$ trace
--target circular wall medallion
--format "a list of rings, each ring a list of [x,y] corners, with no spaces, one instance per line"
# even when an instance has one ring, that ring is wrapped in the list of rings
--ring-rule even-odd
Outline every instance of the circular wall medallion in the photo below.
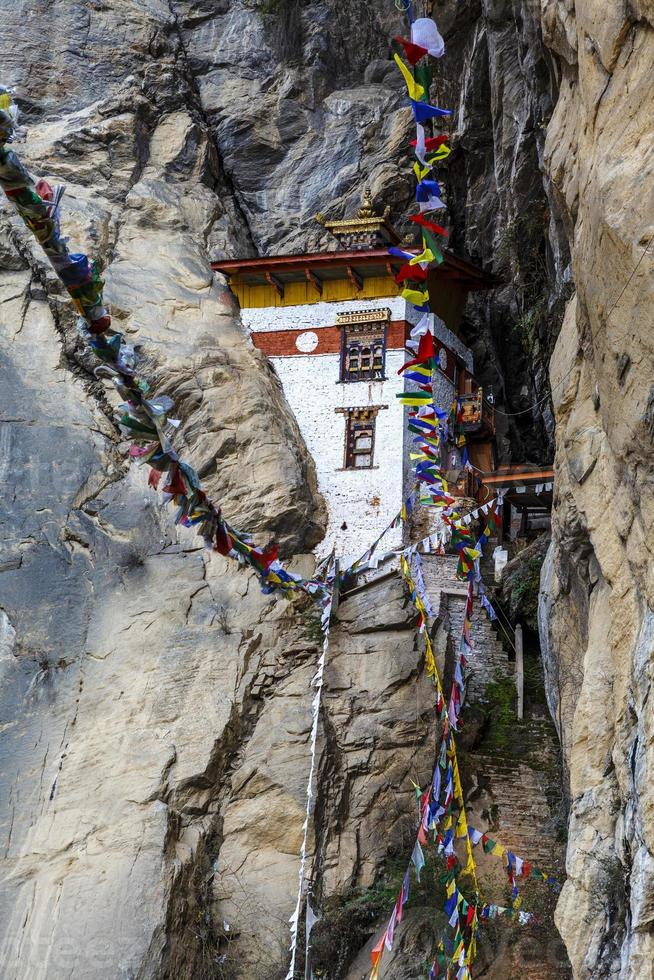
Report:
[[[316,333],[312,331],[306,331],[298,335],[295,343],[298,350],[303,353],[310,353],[314,351],[318,344],[318,337]]]

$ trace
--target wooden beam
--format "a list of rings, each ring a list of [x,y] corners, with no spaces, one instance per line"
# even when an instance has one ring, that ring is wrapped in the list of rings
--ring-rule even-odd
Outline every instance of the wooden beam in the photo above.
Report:
[[[305,268],[305,275],[307,280],[318,294],[322,295],[323,290],[323,286],[322,282],[318,276],[309,268]]]
[[[363,288],[363,280],[361,277],[354,269],[351,265],[347,265],[347,271],[348,277],[357,290],[357,291],[361,291]]]
[[[277,292],[281,299],[284,297],[284,286],[282,282],[278,278],[268,271],[265,271],[265,278],[269,285],[273,286]]]

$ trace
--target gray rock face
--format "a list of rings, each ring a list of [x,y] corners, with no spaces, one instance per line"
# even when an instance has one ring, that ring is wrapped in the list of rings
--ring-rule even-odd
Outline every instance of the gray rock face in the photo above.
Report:
[[[542,171],[545,131],[557,97],[558,81],[556,66],[542,39],[539,4],[526,0],[466,0],[455,3],[445,2],[438,14],[447,42],[445,57],[437,64],[440,100],[457,108],[452,144],[454,151],[447,164],[448,205],[452,216],[452,246],[493,272],[500,282],[497,289],[470,299],[466,316],[467,337],[475,358],[475,373],[485,387],[493,389],[497,406],[498,440],[501,462],[552,461],[554,424],[548,393],[547,365],[563,314],[563,301],[569,290],[569,249],[557,205]]]
[[[652,786],[645,774],[651,766],[652,602],[652,443],[650,394],[653,358],[649,311],[652,304],[653,165],[651,155],[641,149],[652,142],[651,66],[654,47],[654,15],[651,4],[552,2],[542,5],[546,39],[556,53],[561,73],[560,96],[548,130],[545,160],[571,236],[577,295],[568,305],[550,368],[556,416],[556,494],[550,567],[543,606],[548,614],[549,661],[557,682],[558,722],[569,768],[572,803],[567,856],[568,877],[557,910],[557,920],[578,980],[633,979],[652,974]]]
[[[134,470],[111,422],[112,394],[94,378],[59,286],[16,222],[3,216],[0,249],[0,511],[1,834],[5,856],[0,911],[0,976],[12,980],[243,976],[274,980],[285,963],[288,916],[294,904],[308,765],[309,684],[318,654],[311,610],[260,595],[252,576],[200,551],[193,536],[177,532]],[[103,260],[115,324],[139,347],[157,391],[174,396],[182,422],[178,441],[231,521],[263,538],[273,535],[306,572],[325,520],[312,465],[271,369],[243,335],[231,294],[209,271],[209,258],[302,249],[328,243],[312,215],[353,210],[365,184],[400,224],[413,191],[407,175],[409,122],[388,39],[405,29],[395,5],[201,0],[114,0],[110,3],[20,0],[3,6],[0,33],[2,82],[15,86],[29,128],[20,152],[38,174],[68,184],[63,217],[70,238]],[[445,183],[452,216],[452,245],[493,268],[505,283],[469,308],[477,371],[513,412],[543,395],[543,369],[569,273],[565,239],[540,171],[544,133],[559,79],[540,41],[537,9],[527,1],[444,3],[435,8],[450,46],[433,93],[458,109]],[[359,609],[354,597],[341,607],[328,671],[320,761],[323,792],[314,848],[322,898],[371,884],[387,852],[404,845],[414,814],[411,794],[388,789],[428,773],[431,762],[430,689],[417,679],[421,658],[396,584]],[[608,819],[627,786],[623,764],[595,796],[585,790],[575,808],[575,841],[600,823],[603,853],[637,870],[631,896],[639,934],[623,947],[645,962],[649,908],[647,839],[638,805],[628,810],[629,830],[622,835]],[[564,107],[570,103],[577,41],[571,3],[546,4],[545,30],[566,63]],[[532,412],[502,430],[504,454],[544,458],[552,424],[545,410],[542,428]],[[615,902],[593,934],[587,974],[618,955],[606,936],[622,913],[625,892]],[[589,494],[602,469],[603,443],[587,444],[578,439],[576,485]],[[566,185],[567,162],[549,163],[569,232],[577,218],[574,177]],[[635,791],[645,792],[647,726],[636,747]],[[611,578],[598,547],[597,598]],[[630,534],[635,503],[616,516]],[[588,892],[602,895],[599,859]],[[604,661],[597,669],[599,698],[606,700]],[[625,846],[632,827],[638,838],[632,862]],[[579,567],[574,586],[585,589],[585,567]],[[642,375],[623,363],[622,380]],[[579,268],[594,269],[590,248]],[[570,895],[586,894],[578,878]],[[648,697],[638,686],[639,711]]]

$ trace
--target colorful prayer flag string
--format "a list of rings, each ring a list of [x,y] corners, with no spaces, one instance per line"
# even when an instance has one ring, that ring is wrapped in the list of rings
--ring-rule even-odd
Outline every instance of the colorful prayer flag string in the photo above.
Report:
[[[60,228],[59,213],[63,188],[53,188],[43,180],[36,184],[15,153],[5,145],[13,138],[18,113],[8,90],[0,87],[0,184],[9,202],[40,245],[58,277],[67,290],[80,317],[78,329],[103,364],[97,374],[109,377],[124,401],[119,407],[117,422],[122,432],[132,443],[129,453],[133,461],[150,466],[149,486],[160,491],[177,506],[175,523],[196,528],[209,547],[252,568],[258,574],[263,592],[304,590],[313,596],[325,595],[325,586],[317,580],[305,580],[285,570],[278,560],[276,543],[258,548],[249,536],[233,528],[204,492],[193,468],[178,457],[170,439],[180,422],[172,417],[173,401],[166,396],[147,397],[151,385],[136,373],[136,354],[118,333],[109,334],[111,318],[103,302],[103,280],[98,266],[84,254],[71,252]]]

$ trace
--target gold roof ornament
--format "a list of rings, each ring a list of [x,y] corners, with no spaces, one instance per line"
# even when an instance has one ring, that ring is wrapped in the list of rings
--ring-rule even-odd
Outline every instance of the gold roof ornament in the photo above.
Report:
[[[369,189],[365,189],[363,194],[361,207],[359,208],[358,217],[361,219],[369,218],[374,216],[371,193]]]
[[[358,251],[384,247],[398,242],[400,237],[388,220],[390,213],[390,206],[386,206],[382,214],[375,214],[371,193],[369,189],[365,189],[362,196],[362,201],[356,217],[332,221],[327,221],[321,213],[316,214],[316,221],[325,227],[339,242],[341,250]]]

